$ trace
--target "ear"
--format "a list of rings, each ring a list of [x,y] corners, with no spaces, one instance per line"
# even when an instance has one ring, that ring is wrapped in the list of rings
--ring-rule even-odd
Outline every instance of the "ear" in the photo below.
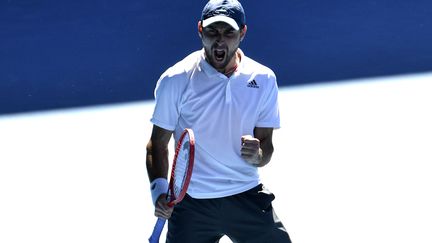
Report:
[[[240,35],[240,39],[242,42],[246,34],[247,30],[247,26],[245,24],[243,28],[241,31]]]
[[[202,26],[201,21],[198,21],[198,26],[197,27],[199,36],[200,36],[201,39],[202,37],[202,30],[203,30]]]

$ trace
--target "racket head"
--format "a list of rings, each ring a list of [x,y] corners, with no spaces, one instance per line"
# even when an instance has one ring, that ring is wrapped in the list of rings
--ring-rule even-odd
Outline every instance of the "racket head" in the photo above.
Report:
[[[168,197],[169,202],[168,205],[173,206],[181,201],[184,197],[188,188],[191,179],[193,168],[194,163],[195,143],[195,138],[192,129],[186,128],[182,133],[177,143],[171,170]]]

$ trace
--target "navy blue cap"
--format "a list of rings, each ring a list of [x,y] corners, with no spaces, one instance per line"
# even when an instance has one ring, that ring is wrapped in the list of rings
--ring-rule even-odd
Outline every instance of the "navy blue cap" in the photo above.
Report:
[[[206,27],[211,24],[217,22],[224,22],[232,26],[236,30],[242,29],[246,22],[244,9],[243,8],[239,1],[235,0],[210,0],[205,6],[202,12],[201,20],[203,25],[201,26]]]

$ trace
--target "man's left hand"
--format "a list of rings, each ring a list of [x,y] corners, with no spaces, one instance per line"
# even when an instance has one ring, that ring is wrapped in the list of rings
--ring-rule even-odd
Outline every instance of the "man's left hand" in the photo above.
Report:
[[[254,166],[256,166],[260,165],[262,158],[262,152],[260,148],[260,140],[250,135],[245,135],[241,137],[241,155],[244,160],[250,164]]]

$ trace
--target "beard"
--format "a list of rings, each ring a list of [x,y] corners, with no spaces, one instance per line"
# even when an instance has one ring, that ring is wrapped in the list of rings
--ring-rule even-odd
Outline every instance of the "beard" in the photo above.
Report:
[[[206,59],[209,63],[212,66],[217,70],[221,72],[224,72],[227,67],[236,53],[237,52],[238,46],[231,50],[227,48],[222,48],[214,46],[210,48],[204,48],[205,50]]]

